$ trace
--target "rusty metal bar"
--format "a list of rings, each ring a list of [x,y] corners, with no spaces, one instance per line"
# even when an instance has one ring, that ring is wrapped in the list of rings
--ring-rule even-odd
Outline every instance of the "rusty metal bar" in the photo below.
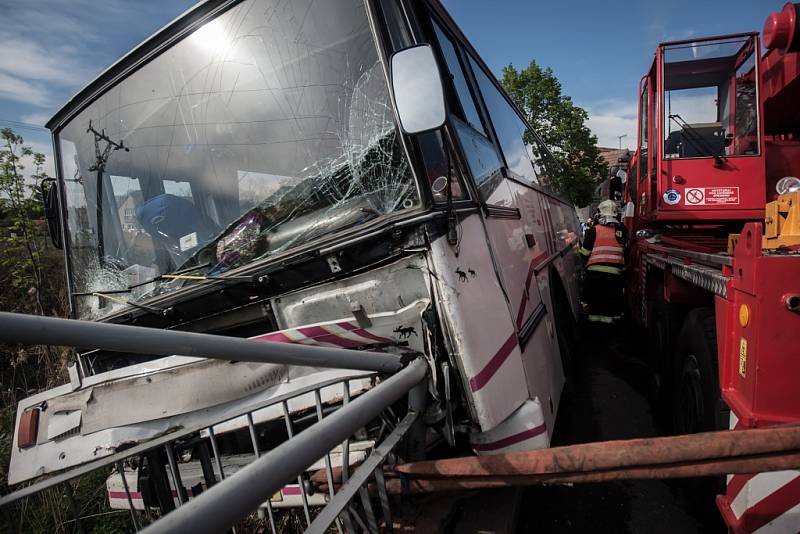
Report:
[[[800,453],[800,423],[776,427],[714,432],[678,436],[599,442],[523,452],[403,464],[395,466],[396,473],[423,478],[495,477],[556,474],[578,474],[634,467],[656,467],[670,464],[699,463],[703,460],[718,462],[722,460],[780,453]]]
[[[389,494],[424,493],[545,484],[568,484],[620,480],[681,478],[800,469],[800,424],[791,424],[778,427],[725,431],[681,436],[601,442],[523,452],[402,464],[385,467],[386,489]],[[341,484],[341,472],[334,469],[334,484]],[[374,483],[369,490],[376,495],[380,488]],[[310,478],[322,482],[320,475],[316,473]],[[319,490],[328,490],[322,483]]]
[[[732,474],[739,474],[800,469],[800,453],[789,454],[783,453],[744,459],[730,459],[718,461],[705,460],[679,465],[668,465],[636,467],[589,473],[572,473],[541,475],[527,475],[494,477],[490,476],[443,478],[388,478],[398,473],[387,472],[386,488],[389,494],[412,494],[537,485],[542,484],[550,485],[601,482],[616,480],[630,480],[686,478]]]

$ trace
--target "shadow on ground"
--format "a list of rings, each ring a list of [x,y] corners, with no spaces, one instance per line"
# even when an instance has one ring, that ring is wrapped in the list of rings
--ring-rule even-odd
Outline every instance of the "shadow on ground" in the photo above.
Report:
[[[568,486],[532,487],[525,489],[518,524],[518,532],[553,533],[581,532],[648,533],[712,533],[726,531],[710,494],[700,498],[688,495],[687,489],[696,485],[696,480],[647,481],[613,482]],[[644,344],[632,327],[623,325],[612,327],[580,328],[573,374],[563,393],[553,440],[553,446],[599,441],[656,436],[663,432],[656,424],[651,401],[653,380],[642,354]]]

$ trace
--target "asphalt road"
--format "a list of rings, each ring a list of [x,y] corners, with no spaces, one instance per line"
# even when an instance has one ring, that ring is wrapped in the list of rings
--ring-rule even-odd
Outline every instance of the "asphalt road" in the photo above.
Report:
[[[704,481],[696,479],[661,481],[627,481],[552,487],[531,487],[524,491],[517,532],[532,533],[601,532],[658,534],[726,532],[713,503],[713,495],[708,492],[697,494],[697,489]],[[564,390],[552,445],[565,445],[595,441],[657,436],[664,431],[657,424],[650,401],[653,381],[641,353],[644,344],[633,329],[626,327],[606,327],[590,333],[584,326],[579,333],[578,348],[572,376]]]

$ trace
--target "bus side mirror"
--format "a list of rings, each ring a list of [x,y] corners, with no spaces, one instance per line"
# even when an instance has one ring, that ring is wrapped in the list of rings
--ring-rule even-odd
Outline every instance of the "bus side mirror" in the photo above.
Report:
[[[53,246],[58,249],[63,249],[58,193],[58,186],[55,178],[45,178],[40,184],[44,213],[46,218],[48,230]]]
[[[391,83],[398,115],[403,131],[408,134],[415,134],[440,128],[444,124],[446,117],[443,86],[438,66],[431,45],[423,44],[396,52],[391,58]]]

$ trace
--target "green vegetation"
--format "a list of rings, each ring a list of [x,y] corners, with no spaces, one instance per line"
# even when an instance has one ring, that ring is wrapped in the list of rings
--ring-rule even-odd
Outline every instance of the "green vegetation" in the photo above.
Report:
[[[9,129],[1,129],[0,134],[0,263],[0,310],[63,317],[68,315],[62,252],[50,245],[38,185],[47,176],[43,170],[45,158],[25,145],[23,138]],[[24,398],[67,381],[66,365],[74,359],[70,350],[51,347],[25,347],[0,344],[0,494],[8,493],[7,480],[17,402]],[[85,532],[127,532],[129,523],[128,512],[109,510],[105,496],[105,483],[108,469],[95,472],[70,485],[82,527]],[[19,503],[14,513],[15,519],[24,518],[24,523],[18,526],[19,532],[80,532],[65,496],[66,487],[60,486]]]
[[[504,67],[501,84],[554,155],[560,165],[559,172],[552,178],[552,184],[557,191],[577,206],[585,206],[591,201],[597,177],[606,175],[608,171],[596,145],[597,139],[585,124],[588,115],[586,111],[573,103],[570,97],[563,95],[560,83],[550,68],[542,68],[533,59],[527,67],[518,71],[511,65]]]

